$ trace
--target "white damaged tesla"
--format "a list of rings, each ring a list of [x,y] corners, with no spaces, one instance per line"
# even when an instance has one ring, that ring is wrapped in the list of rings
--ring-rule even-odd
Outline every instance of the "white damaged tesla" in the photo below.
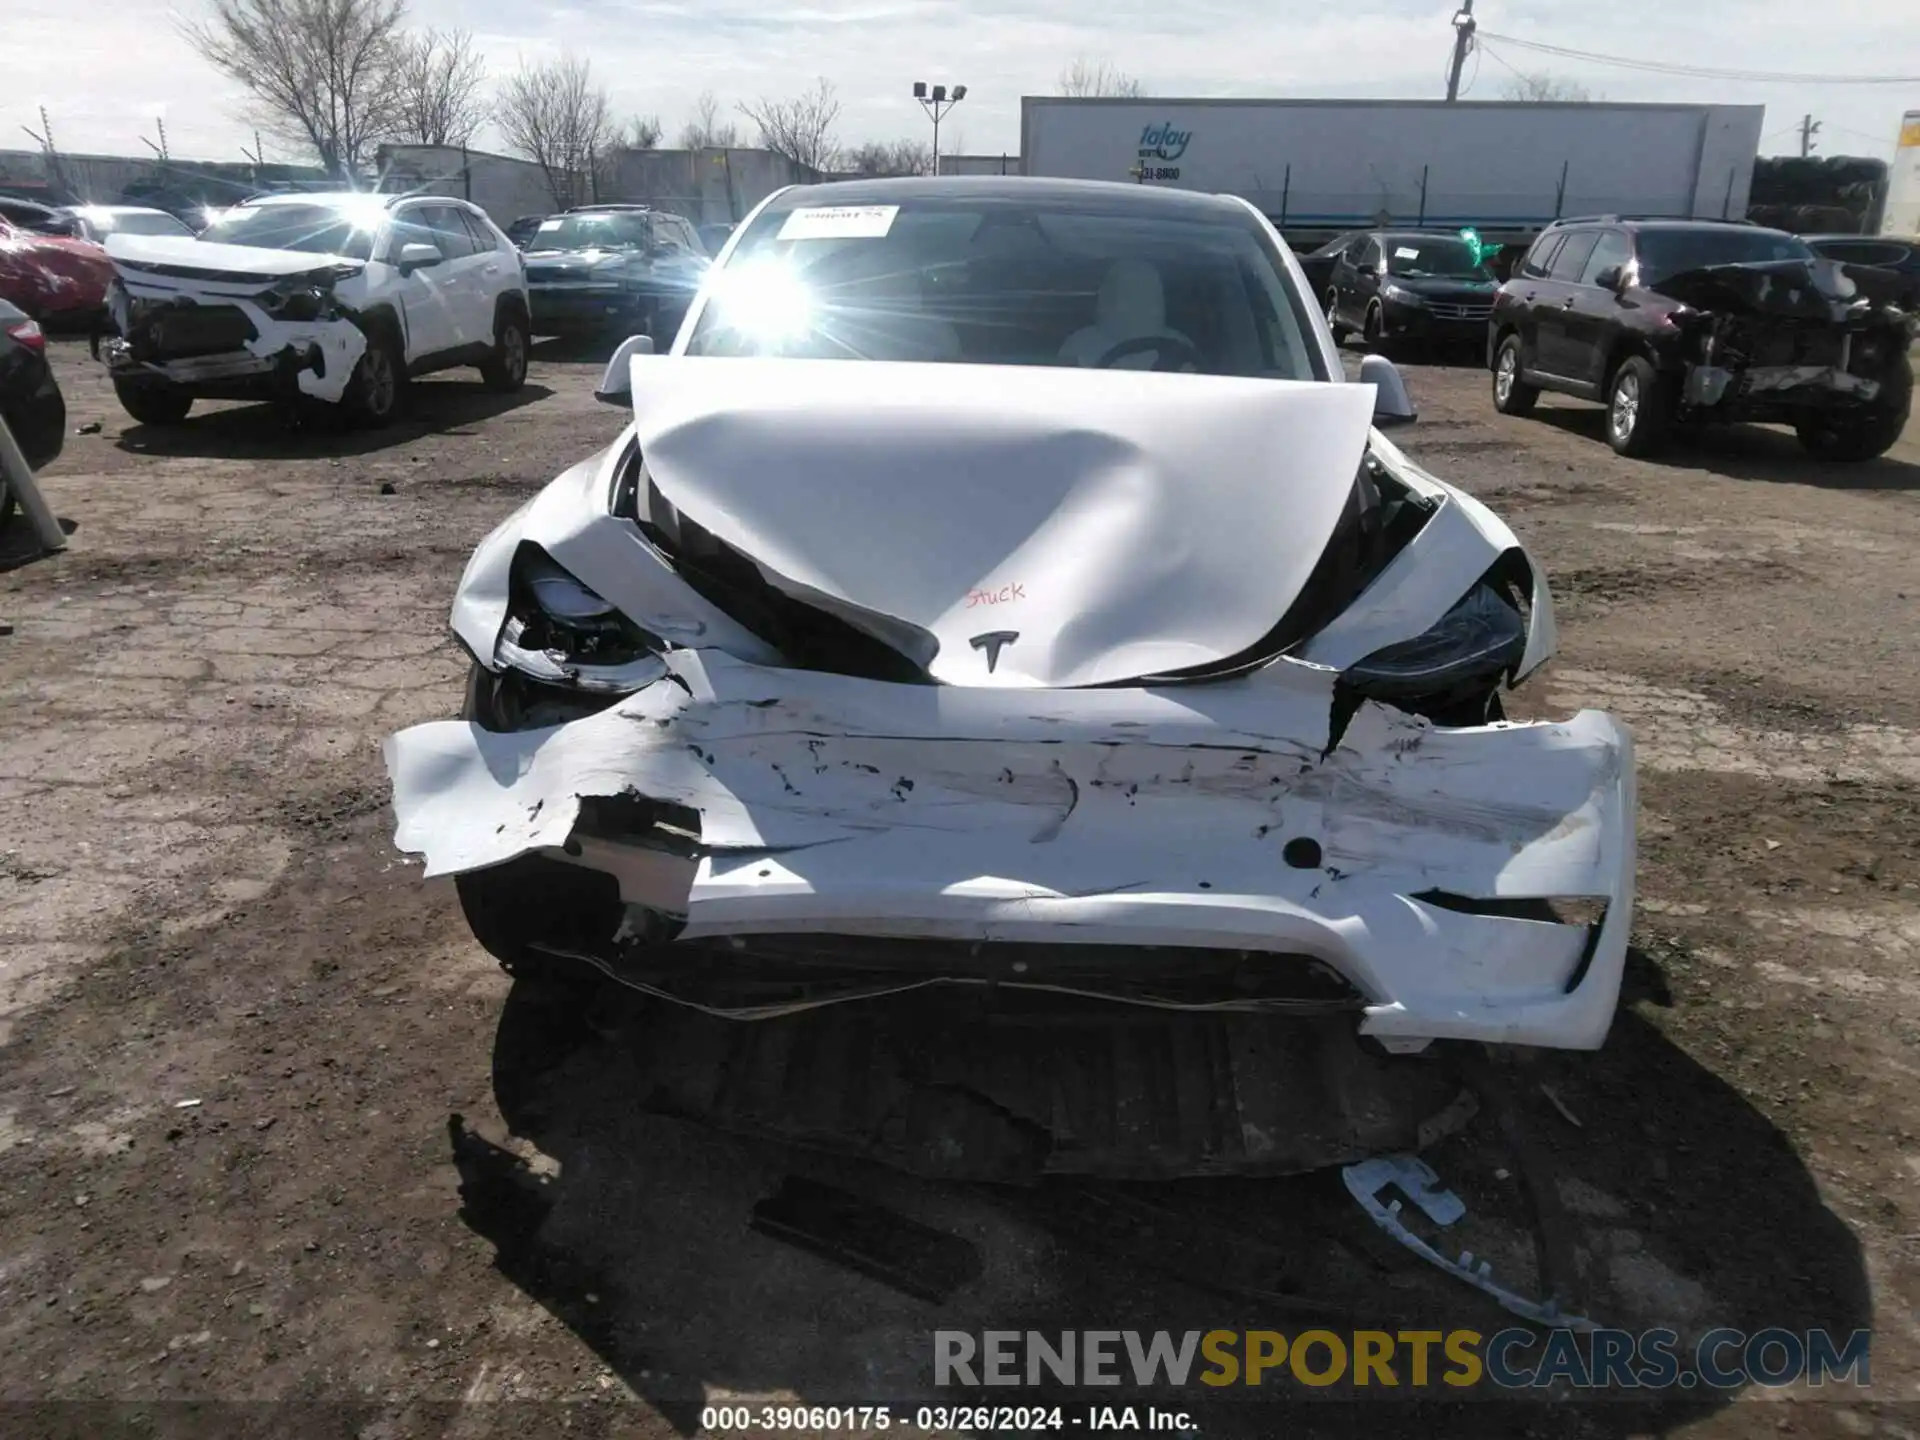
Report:
[[[1453,1039],[1584,1049],[1602,1044],[1617,1005],[1633,899],[1635,800],[1631,738],[1604,712],[1514,724],[1501,697],[1550,658],[1555,628],[1545,577],[1497,516],[1416,465],[1380,432],[1414,417],[1397,373],[1372,357],[1352,384],[1290,252],[1245,201],[1138,186],[996,178],[870,181],[786,189],[760,205],[721,256],[667,354],[627,341],[601,386],[633,419],[613,445],[564,472],[481,543],[457,590],[452,627],[474,661],[464,719],[414,726],[387,741],[400,847],[454,877],[477,938],[515,973],[584,964],[648,994],[742,1021],[941,986],[1044,992],[1064,1004],[1252,1012],[1333,1005],[1389,1051]]]

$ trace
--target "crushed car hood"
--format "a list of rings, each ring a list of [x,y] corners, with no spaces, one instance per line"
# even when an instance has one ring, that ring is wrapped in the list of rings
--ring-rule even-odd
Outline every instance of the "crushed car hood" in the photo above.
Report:
[[[1859,288],[1835,260],[1821,259],[1772,261],[1716,265],[1678,273],[1651,287],[1665,296],[1704,311],[1789,319],[1844,320],[1872,305],[1860,296]]]
[[[194,275],[213,280],[272,280],[296,275],[353,273],[363,268],[363,263],[340,255],[211,243],[193,237],[110,234],[106,242],[106,251],[122,272],[131,269],[179,276]]]
[[[1300,597],[1352,492],[1370,429],[1372,386],[1061,368],[671,357],[636,359],[632,370],[636,434],[652,487],[676,512],[754,563],[774,588],[831,612],[909,654],[938,682],[975,686],[1077,686],[1107,684],[1223,661],[1254,646]]]

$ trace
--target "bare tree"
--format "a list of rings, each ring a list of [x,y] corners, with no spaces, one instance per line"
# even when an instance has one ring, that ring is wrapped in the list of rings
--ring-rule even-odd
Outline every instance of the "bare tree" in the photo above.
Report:
[[[686,149],[716,148],[725,149],[734,147],[738,141],[737,126],[731,122],[720,123],[720,103],[712,91],[705,91],[695,101],[691,117],[680,133],[680,147]]]
[[[823,77],[814,89],[787,100],[772,100],[764,97],[752,104],[740,103],[739,110],[758,127],[760,142],[764,147],[817,176],[835,169],[839,148],[832,132],[842,109],[832,83]]]
[[[540,166],[557,207],[585,203],[598,157],[617,139],[606,91],[592,82],[589,60],[568,56],[552,62],[524,67],[502,85],[495,107],[495,119],[510,149]]]
[[[470,33],[458,29],[443,33],[432,29],[401,37],[396,43],[395,88],[396,123],[392,137],[401,141],[433,145],[465,146],[487,118],[489,107],[479,92],[487,74],[483,58],[474,50]]]
[[[1589,102],[1594,98],[1588,89],[1577,82],[1557,77],[1545,72],[1518,73],[1503,86],[1502,94],[1507,100],[1533,103],[1562,102]]]
[[[1058,92],[1065,96],[1083,96],[1137,98],[1144,94],[1143,82],[1106,61],[1090,61],[1082,56],[1061,70],[1057,83]]]
[[[395,76],[406,0],[211,0],[205,17],[180,24],[181,35],[205,61],[247,90],[261,128],[297,148],[311,147],[329,172],[352,184],[376,145],[395,129]]]
[[[650,150],[657,147],[664,133],[662,123],[658,115],[644,116],[634,115],[616,135],[617,143],[633,149]]]
[[[921,175],[929,173],[932,160],[931,149],[926,143],[909,140],[898,140],[891,142],[868,142],[847,151],[840,158],[840,168],[856,176],[868,178]]]

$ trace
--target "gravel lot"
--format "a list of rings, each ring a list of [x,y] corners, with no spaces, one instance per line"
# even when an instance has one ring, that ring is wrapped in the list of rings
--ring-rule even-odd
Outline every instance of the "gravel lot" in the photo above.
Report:
[[[597,365],[539,351],[525,392],[495,397],[464,376],[417,385],[413,417],[382,434],[287,434],[265,407],[218,406],[166,434],[131,425],[77,342],[53,347],[76,433],[43,484],[74,532],[65,555],[28,562],[24,525],[0,544],[0,921],[0,1399],[323,1401],[378,1406],[388,1435],[560,1430],[516,1407],[421,1408],[461,1400],[577,1401],[571,1433],[691,1434],[704,1395],[913,1398],[937,1328],[1298,1326],[1245,1289],[1339,1295],[1364,1325],[1390,1328],[1421,1312],[1497,1329],[1462,1290],[1335,1233],[1345,1213],[1321,1181],[1189,1183],[1160,1196],[1186,1244],[1115,1244],[1104,1221],[1060,1225],[1058,1210],[727,1138],[642,1111],[617,1037],[518,997],[465,933],[450,890],[394,853],[379,741],[399,726],[455,713],[465,672],[445,612],[470,547],[518,501],[621,427],[590,395]],[[1546,399],[1531,421],[1496,417],[1476,369],[1407,366],[1422,419],[1404,444],[1423,464],[1491,501],[1548,565],[1561,609],[1561,657],[1519,697],[1527,714],[1609,707],[1634,726],[1642,768],[1641,894],[1626,1006],[1598,1057],[1545,1056],[1511,1071],[1565,1214],[1585,1313],[1628,1325],[1876,1328],[1871,1406],[1849,1411],[1806,1392],[1534,1412],[1536,1434],[1896,1434],[1920,1386],[1920,625],[1920,427],[1880,463],[1821,468],[1786,435],[1752,428],[1709,437],[1660,464],[1619,460],[1601,441],[1598,409]],[[835,1180],[976,1243],[981,1277],[935,1308],[748,1230],[751,1205],[793,1171]],[[1519,1245],[1512,1177],[1484,1120],[1434,1158],[1489,1225],[1488,1255]],[[1309,1429],[1484,1433],[1493,1412],[1477,1405],[1292,1415]],[[1274,1434],[1269,1408],[1220,1402],[1208,1434]],[[1113,1196],[1053,1196],[1082,1219]]]

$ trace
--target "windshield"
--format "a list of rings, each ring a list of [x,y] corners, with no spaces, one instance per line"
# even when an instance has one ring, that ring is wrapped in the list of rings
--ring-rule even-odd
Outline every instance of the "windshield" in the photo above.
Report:
[[[1491,280],[1493,275],[1479,261],[1473,247],[1461,239],[1442,237],[1385,236],[1382,241],[1387,257],[1387,273],[1394,276]]]
[[[794,204],[771,207],[756,219],[713,283],[687,351],[697,355],[762,355],[1197,371],[1212,374],[1295,379],[1324,378],[1305,314],[1277,255],[1253,216],[1174,217],[1103,198],[1096,203],[992,197],[914,199],[895,205],[825,207]]]
[[[231,209],[220,213],[200,236],[201,240],[216,243],[334,255],[361,261],[371,260],[378,213],[359,218],[327,205],[275,204]]]
[[[1677,274],[1714,265],[1814,259],[1813,251],[1800,239],[1778,232],[1729,226],[1697,229],[1642,229],[1638,237],[1639,284],[1648,287]]]
[[[194,232],[174,216],[161,212],[119,212],[90,210],[81,213],[91,230],[97,234],[118,233],[142,235],[164,235],[191,236]]]
[[[646,216],[630,212],[607,212],[563,215],[541,221],[527,247],[531,250],[567,250],[643,248],[649,243]]]

